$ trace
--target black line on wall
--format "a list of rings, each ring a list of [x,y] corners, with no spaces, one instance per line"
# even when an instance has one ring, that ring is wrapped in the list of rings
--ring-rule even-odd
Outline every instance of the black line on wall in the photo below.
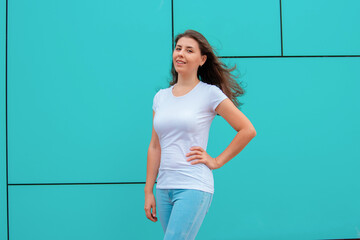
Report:
[[[360,240],[360,238],[342,238],[340,239],[320,239],[323,240]]]
[[[8,174],[8,126],[7,101],[7,63],[8,55],[7,57],[8,41],[8,0],[6,0],[6,19],[5,32],[6,30],[5,39],[5,118],[6,138],[6,182],[7,186],[6,187],[7,207],[7,239],[9,240],[10,239],[9,232],[9,196],[8,191],[9,193]]]
[[[281,45],[281,56],[283,56],[283,41],[282,26],[282,11],[281,4],[281,0],[279,0],[280,12],[280,29]]]
[[[174,43],[173,45],[174,41],[174,17],[173,4],[173,0],[171,2],[171,10],[172,26],[172,45],[171,43],[172,47],[172,53],[174,50]]]
[[[320,57],[360,57],[360,55],[302,55],[304,56],[299,55],[293,56],[217,56],[220,58],[303,58]]]
[[[7,184],[10,186],[18,186],[35,185],[91,185],[102,184],[100,185],[109,184],[144,184],[147,182],[97,182],[99,183],[93,182],[95,183],[23,183],[15,184],[17,183],[11,184]],[[157,183],[156,181],[155,183]]]

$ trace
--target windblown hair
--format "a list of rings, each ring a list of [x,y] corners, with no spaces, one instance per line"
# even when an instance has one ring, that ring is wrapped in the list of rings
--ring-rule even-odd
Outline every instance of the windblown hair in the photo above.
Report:
[[[236,97],[243,95],[245,92],[243,88],[238,84],[235,78],[239,78],[231,73],[231,72],[236,69],[236,65],[232,68],[228,68],[227,65],[220,61],[218,57],[213,53],[216,52],[206,39],[202,34],[194,30],[186,30],[185,32],[177,35],[174,41],[174,47],[180,38],[185,37],[191,38],[197,41],[202,55],[206,55],[207,57],[206,61],[202,66],[198,68],[197,75],[199,79],[203,82],[210,84],[215,85],[220,88],[229,99],[233,102],[236,107],[239,107],[244,104],[239,102]],[[172,79],[169,84],[171,86],[177,83],[178,79],[178,74],[175,69],[173,62],[172,63],[171,71]]]

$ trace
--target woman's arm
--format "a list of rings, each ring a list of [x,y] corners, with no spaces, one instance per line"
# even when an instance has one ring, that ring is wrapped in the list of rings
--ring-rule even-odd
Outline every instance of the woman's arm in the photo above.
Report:
[[[214,159],[218,162],[219,168],[236,156],[240,152],[244,149],[244,148],[256,135],[256,131],[254,127],[247,117],[236,107],[230,99],[226,99],[220,103],[215,110],[219,114],[237,131],[236,135],[229,145],[219,156]]]
[[[148,149],[147,160],[147,172],[145,188],[144,189],[145,193],[149,193],[149,192],[153,193],[153,188],[157,177],[160,164],[161,150],[158,136],[153,127],[152,130],[152,136],[150,144]],[[153,110],[153,119],[155,114]]]

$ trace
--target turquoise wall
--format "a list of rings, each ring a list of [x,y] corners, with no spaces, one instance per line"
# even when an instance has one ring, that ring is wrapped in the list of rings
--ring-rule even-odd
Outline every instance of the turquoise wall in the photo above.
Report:
[[[168,87],[170,72],[173,36],[188,29],[200,31],[216,49],[222,60],[232,66],[236,63],[247,93],[238,100],[245,104],[240,108],[256,127],[257,135],[241,153],[221,168],[214,172],[215,192],[212,204],[198,235],[197,240],[300,240],[360,238],[360,183],[359,179],[360,159],[360,71],[360,2],[355,0],[336,1],[322,0],[313,1],[267,0],[240,1],[236,0],[213,1],[169,0],[135,1],[1,0],[0,5],[0,93],[0,154],[0,239],[23,240],[90,239],[162,239],[163,234],[160,222],[153,223],[146,218],[144,210],[144,186],[146,178],[147,151],[150,142],[152,126],[152,99],[158,89]],[[208,153],[215,157],[227,147],[237,132],[221,117],[216,116],[210,131]]]

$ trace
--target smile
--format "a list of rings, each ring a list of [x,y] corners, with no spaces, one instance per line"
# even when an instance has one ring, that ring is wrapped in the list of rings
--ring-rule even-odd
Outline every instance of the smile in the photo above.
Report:
[[[178,64],[187,64],[185,62],[178,60],[175,62]]]

